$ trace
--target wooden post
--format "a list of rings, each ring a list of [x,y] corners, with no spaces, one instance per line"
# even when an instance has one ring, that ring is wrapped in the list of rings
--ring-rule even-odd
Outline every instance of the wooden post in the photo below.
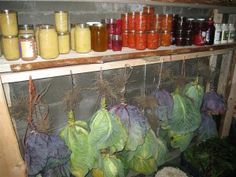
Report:
[[[227,110],[225,115],[222,119],[220,127],[220,137],[222,138],[228,136],[229,134],[231,124],[234,110],[234,107],[236,99],[236,64],[235,66],[236,60],[236,49],[234,50],[233,61],[231,63],[232,69],[230,73],[230,77],[229,82],[228,82],[230,86],[229,87],[228,96],[229,94],[227,101]],[[228,80],[228,78],[223,78],[226,80]]]
[[[26,167],[20,153],[18,144],[15,133],[10,116],[4,92],[2,83],[0,77],[0,177],[26,177]]]
[[[212,73],[215,71],[217,62],[217,55],[212,54],[210,57],[209,62],[209,66],[211,74]],[[206,92],[210,91],[210,84],[211,86],[210,82],[207,82],[206,87],[206,91],[205,89]]]

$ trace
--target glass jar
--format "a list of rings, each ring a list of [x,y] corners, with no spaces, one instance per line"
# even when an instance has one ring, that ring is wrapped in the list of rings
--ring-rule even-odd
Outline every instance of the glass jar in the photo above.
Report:
[[[75,50],[75,24],[71,24],[70,38],[70,45],[72,50]]]
[[[209,18],[207,22],[207,28],[205,42],[206,45],[213,45],[214,43],[215,28],[213,19]]]
[[[115,34],[116,32],[116,21],[117,23],[116,19],[109,19],[108,26],[107,25],[108,29],[108,33],[111,34]]]
[[[155,30],[156,29],[156,25],[155,27],[156,23],[156,15],[154,14],[147,14],[147,17],[146,30]]]
[[[222,24],[222,30],[221,43],[224,44],[228,42],[229,31],[229,27],[228,24]]]
[[[54,14],[55,21],[56,31],[60,33],[63,33],[68,32],[68,12],[66,11],[56,11]]]
[[[176,22],[176,26],[177,30],[182,30],[186,29],[186,25],[187,27],[186,22],[186,17],[180,16],[179,15]]]
[[[40,27],[39,36],[40,56],[45,59],[52,59],[58,57],[59,54],[59,50],[58,43],[57,33],[54,26],[52,25],[41,25]]]
[[[109,34],[108,37],[108,49],[112,49],[112,40],[113,34]]]
[[[107,50],[108,48],[108,32],[107,28],[105,24],[96,24],[91,27],[92,29],[91,36],[92,50],[96,51],[97,52],[103,52]]]
[[[150,6],[144,6],[143,8],[143,12],[144,12],[148,14],[155,14],[155,11],[154,7]]]
[[[135,30],[135,12],[130,12],[132,13],[128,13],[128,30]]]
[[[132,30],[128,32],[128,47],[131,48],[135,48],[135,30]]]
[[[40,51],[39,38],[40,25],[41,26],[39,23],[37,26],[36,24],[34,35],[35,33],[35,38],[36,44],[37,54],[40,55]]]
[[[69,53],[70,49],[70,37],[68,32],[66,33],[58,33],[58,39],[59,53],[61,54],[65,54]]]
[[[170,32],[167,30],[166,30],[160,33],[160,45],[163,46],[170,46],[172,41],[172,36],[171,32]]]
[[[91,33],[88,25],[86,24],[78,24],[77,26],[76,24],[75,31],[75,46],[76,52],[83,53],[87,53],[91,51]]]
[[[129,40],[128,36],[129,32],[128,34],[128,30],[124,30],[126,31],[123,31],[122,36],[122,47],[128,47],[128,38]]]
[[[17,13],[15,11],[11,10],[2,10],[1,12],[0,10],[1,21],[0,19],[1,32],[3,36],[16,36],[18,34],[17,17]]]
[[[147,48],[150,49],[157,49],[159,46],[159,35],[158,31],[154,30],[150,30],[152,31],[148,31],[147,34]]]
[[[125,14],[121,14],[122,26],[122,30],[125,31],[123,30],[128,30],[128,13],[123,13]]]
[[[215,24],[215,29],[214,40],[214,44],[220,44],[221,42],[222,29],[221,24]]]
[[[195,26],[193,40],[194,45],[196,45],[201,46],[205,44],[206,39],[207,25],[205,21],[206,20],[202,18],[198,18],[195,24]]]
[[[228,42],[230,43],[234,42],[235,38],[235,29],[234,24],[229,24],[229,29]]]
[[[154,26],[154,30],[156,30],[160,31],[161,29],[161,25],[160,18],[161,20],[160,15],[156,14],[155,17],[155,23],[153,24]]]
[[[34,33],[19,33],[19,46],[21,59],[27,61],[31,61],[37,58],[37,54],[36,43],[34,36]]]
[[[34,33],[34,26],[31,24],[23,24],[18,26],[19,32],[19,34],[32,33]]]
[[[117,35],[121,35],[122,33],[122,20],[121,19],[117,19],[116,21],[115,34]]]
[[[115,51],[121,51],[122,49],[122,40],[120,35],[113,35],[112,40],[112,50]]]
[[[17,60],[20,58],[20,54],[18,42],[19,42],[18,40],[18,36],[2,36],[2,46],[5,59],[10,61]]]
[[[135,49],[139,50],[143,50],[147,48],[147,33],[144,31],[136,31],[135,34]]]
[[[185,41],[183,37],[177,37],[176,40],[176,46],[184,46],[185,45]]]
[[[184,38],[184,45],[188,46],[192,45],[192,38]]]
[[[194,18],[187,18],[186,23],[186,28],[184,29],[189,30],[193,30],[194,26]]]
[[[136,12],[135,15],[135,30],[138,31],[144,31],[146,30],[147,22],[147,14],[143,12]]]
[[[172,14],[163,14],[165,15],[160,15],[160,28],[162,31],[166,31],[171,32],[172,30],[173,16]]]

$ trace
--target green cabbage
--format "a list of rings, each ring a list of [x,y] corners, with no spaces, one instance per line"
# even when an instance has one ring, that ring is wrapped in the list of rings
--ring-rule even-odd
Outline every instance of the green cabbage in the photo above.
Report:
[[[68,114],[68,126],[64,127],[60,134],[60,135],[67,145],[72,152],[70,160],[71,164],[71,170],[72,174],[76,177],[84,177],[93,166],[94,164],[96,153],[95,149],[88,143],[88,136],[87,123],[82,121],[75,121],[74,114],[71,110]]]
[[[158,153],[157,158],[157,166],[159,166],[165,163],[167,156],[168,149],[167,148],[166,143],[163,139],[159,138],[157,138],[157,149]]]

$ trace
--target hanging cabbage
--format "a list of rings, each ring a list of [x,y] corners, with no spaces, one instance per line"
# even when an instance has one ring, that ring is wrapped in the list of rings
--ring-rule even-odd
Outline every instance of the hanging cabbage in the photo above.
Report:
[[[202,113],[201,117],[202,119],[201,124],[198,130],[198,139],[199,141],[203,141],[211,138],[219,136],[218,135],[217,129],[216,127],[216,123],[213,119],[211,115],[206,113]]]
[[[72,174],[76,177],[84,177],[88,172],[93,167],[96,155],[96,149],[93,148],[88,142],[88,134],[89,134],[88,130],[87,123],[82,121],[75,121],[75,119],[73,111],[69,111],[71,112],[68,112],[68,126],[64,127],[60,134],[60,135],[67,145],[71,151],[72,152],[70,160],[71,164],[71,170]]]
[[[177,90],[172,94],[174,102],[174,106],[172,114],[172,118],[170,121],[169,128],[176,133],[181,134],[182,134],[194,131],[195,130],[199,127],[201,119],[200,111],[195,107],[190,98],[180,95],[179,91]]]
[[[97,167],[95,167],[92,171],[92,176],[95,177],[125,177],[124,172],[124,168],[123,164],[120,159],[119,160],[116,156],[107,154],[102,154],[99,159],[98,162]]]
[[[167,124],[169,119],[171,119],[171,115],[173,110],[173,99],[170,93],[165,90],[156,89],[152,94],[152,95],[156,98],[157,104],[156,114],[159,120],[162,121],[162,125],[165,126],[164,124]]]
[[[198,79],[197,77],[196,81],[191,82],[188,84],[186,84],[183,90],[183,94],[190,98],[195,106],[196,107],[199,111],[201,106],[204,93],[204,92],[203,88],[199,85]]]
[[[144,144],[139,146],[138,147],[135,151],[130,151],[126,154],[124,155],[127,155],[125,164],[127,164],[130,169],[136,172],[144,174],[150,174],[156,171],[157,169],[158,148],[158,146],[157,139],[153,130],[149,129],[146,134]]]
[[[182,134],[171,131],[169,131],[169,135],[171,140],[171,142],[170,142],[172,147],[175,148],[179,148],[181,152],[185,150],[189,145],[190,144],[192,139],[194,135],[194,133],[193,132],[185,133]]]
[[[121,102],[121,104],[113,106],[109,111],[113,114],[117,115],[120,119],[126,130],[128,134],[128,138],[127,142],[125,146],[125,150],[129,150],[133,151],[136,150],[137,146],[138,146],[144,143],[144,140],[147,129],[145,117],[142,114],[137,107],[131,105],[123,104]]]
[[[91,120],[90,127],[90,132],[88,138],[89,142],[91,146],[96,147],[97,150],[105,149],[109,148],[110,152],[112,153],[123,150],[127,141],[127,135],[126,131],[119,118],[116,116],[107,111],[105,107],[105,100],[103,97],[101,103],[101,108],[94,114]]]
[[[212,90],[206,93],[205,94],[203,98],[203,105],[202,103],[201,111],[205,112],[209,112],[213,115],[217,115],[224,114],[226,110],[226,104],[222,96],[218,95],[214,90]]]

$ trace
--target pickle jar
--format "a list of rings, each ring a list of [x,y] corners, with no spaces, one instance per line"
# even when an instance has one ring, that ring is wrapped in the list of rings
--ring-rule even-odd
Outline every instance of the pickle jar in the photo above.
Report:
[[[68,12],[66,11],[56,11],[54,14],[55,21],[56,31],[60,33],[63,33],[68,32]]]
[[[94,24],[92,27],[92,35],[91,39],[92,45],[92,49],[97,52],[103,52],[107,50],[108,48],[108,32],[107,28],[105,24],[101,24],[101,23],[99,24]]]
[[[163,46],[170,46],[172,41],[172,36],[171,32],[170,32],[166,30],[162,32],[161,33],[160,38],[161,36],[160,41],[160,45]]]
[[[52,59],[58,57],[59,53],[58,41],[57,34],[57,33],[54,26],[52,25],[42,25],[41,27],[40,25],[39,38],[40,54],[42,58],[47,59]]]
[[[31,24],[22,24],[18,26],[19,34],[31,33],[32,35],[34,32],[34,26]]]
[[[71,24],[70,38],[70,45],[72,50],[75,50],[75,24]]]
[[[2,46],[5,59],[10,61],[17,60],[20,58],[20,53],[18,43],[18,36],[2,36]]]
[[[144,31],[136,31],[135,34],[135,49],[139,50],[143,50],[146,49],[147,45],[147,33]]]
[[[87,53],[91,51],[91,33],[88,25],[86,24],[77,24],[75,28],[75,48],[76,52],[81,53]]]
[[[36,43],[34,36],[34,33],[20,33],[19,36],[19,43],[20,53],[21,59],[27,61],[31,61],[37,58],[37,54]]]
[[[69,53],[70,49],[70,37],[68,32],[64,33],[58,33],[58,39],[59,53],[61,54],[65,54]]]
[[[0,11],[1,20],[0,21],[1,31],[3,36],[16,36],[18,34],[17,17],[17,13],[15,11],[11,10],[4,10]]]

